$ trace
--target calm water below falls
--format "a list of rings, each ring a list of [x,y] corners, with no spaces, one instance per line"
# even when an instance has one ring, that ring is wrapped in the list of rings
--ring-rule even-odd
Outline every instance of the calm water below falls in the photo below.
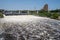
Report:
[[[18,16],[5,16],[4,18],[0,18],[0,40],[60,40],[60,21],[48,18],[44,17],[40,17],[29,15],[20,15]]]

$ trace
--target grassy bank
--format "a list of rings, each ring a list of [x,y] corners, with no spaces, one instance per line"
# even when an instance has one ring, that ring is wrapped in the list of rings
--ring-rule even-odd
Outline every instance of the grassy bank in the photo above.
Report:
[[[48,17],[54,19],[58,19],[59,15],[58,13],[53,13],[46,11],[42,12],[43,13],[39,12],[38,14],[39,16]]]
[[[0,11],[0,18],[3,18],[4,17],[2,13]]]
[[[37,15],[43,17],[48,17],[54,19],[58,19],[58,18],[60,15],[60,14],[59,14],[56,12],[49,12],[51,11],[47,12],[49,11],[45,11],[41,10],[43,11],[39,11],[38,15],[37,13],[32,13],[33,15]]]

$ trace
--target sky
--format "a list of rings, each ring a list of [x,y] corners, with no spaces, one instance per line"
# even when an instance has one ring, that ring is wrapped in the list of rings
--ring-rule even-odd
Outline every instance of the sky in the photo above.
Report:
[[[41,10],[45,4],[48,4],[49,8],[49,10],[60,9],[60,0],[0,0],[0,9],[11,10]]]

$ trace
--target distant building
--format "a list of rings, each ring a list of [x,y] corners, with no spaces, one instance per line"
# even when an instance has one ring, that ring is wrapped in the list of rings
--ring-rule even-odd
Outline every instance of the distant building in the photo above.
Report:
[[[48,11],[48,4],[45,4],[42,10],[47,11]]]

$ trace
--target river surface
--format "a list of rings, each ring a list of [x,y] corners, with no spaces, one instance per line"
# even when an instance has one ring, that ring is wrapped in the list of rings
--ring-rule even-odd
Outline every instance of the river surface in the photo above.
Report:
[[[4,18],[0,18],[0,40],[60,40],[60,20],[56,20],[44,17],[35,16],[29,15],[18,15],[16,16],[4,16]]]

